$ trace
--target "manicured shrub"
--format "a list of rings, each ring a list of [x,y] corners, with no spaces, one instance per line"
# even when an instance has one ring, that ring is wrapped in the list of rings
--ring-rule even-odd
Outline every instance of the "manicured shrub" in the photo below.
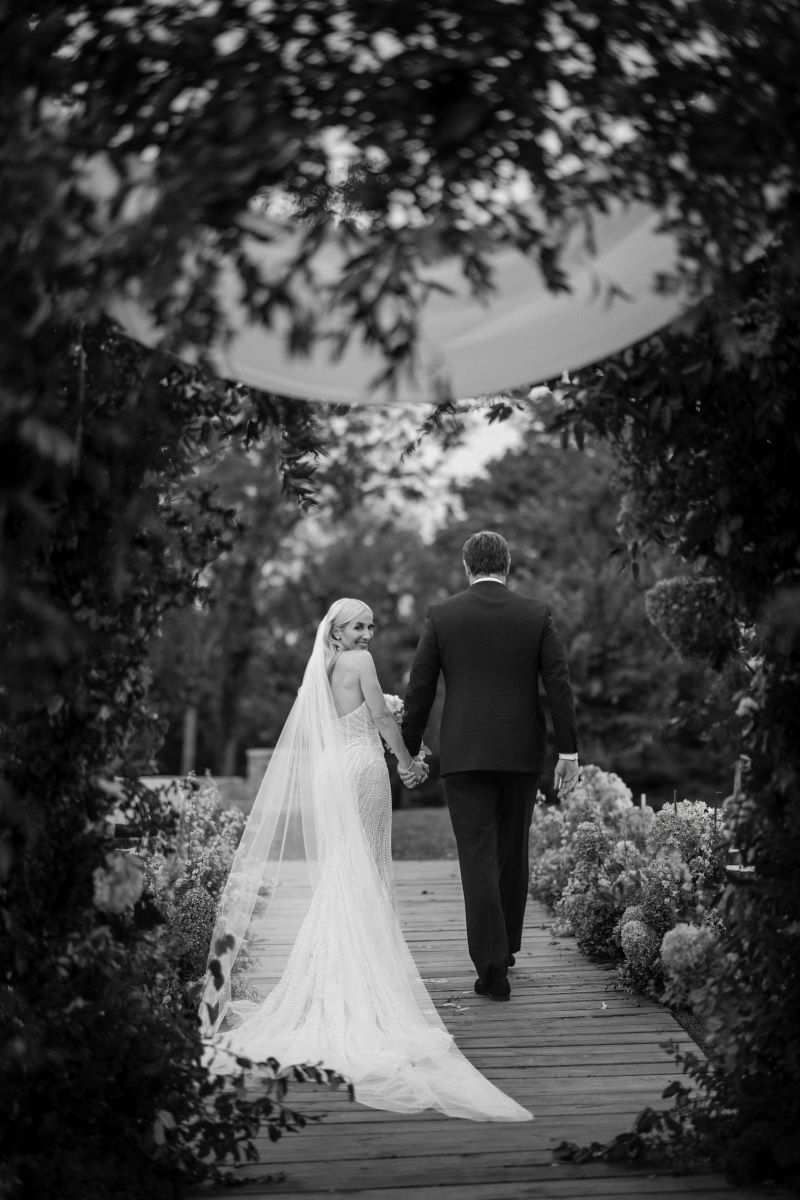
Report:
[[[718,580],[712,577],[694,576],[679,576],[657,582],[646,594],[645,603],[648,618],[680,656],[688,659],[705,660],[717,668],[736,651],[742,639],[739,625],[732,614],[725,593]]]
[[[645,991],[653,986],[653,964],[657,962],[660,943],[660,938],[654,929],[644,921],[634,918],[630,918],[620,925],[620,943],[625,960],[622,973],[623,981],[629,986],[638,990]]]
[[[660,946],[660,960],[664,978],[664,997],[669,1003],[694,1007],[701,998],[703,983],[719,970],[720,944],[719,930],[710,924],[699,926],[680,922],[665,933]]]

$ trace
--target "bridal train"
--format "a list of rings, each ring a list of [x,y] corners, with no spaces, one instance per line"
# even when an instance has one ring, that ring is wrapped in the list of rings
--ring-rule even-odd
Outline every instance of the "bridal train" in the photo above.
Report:
[[[433,1109],[450,1116],[485,1121],[527,1121],[532,1114],[490,1082],[459,1051],[426,990],[404,938],[396,910],[390,847],[391,795],[382,741],[366,701],[340,718],[329,688],[325,649],[336,614],[336,604],[321,624],[298,697],[279,741],[247,825],[221,902],[212,950],[223,949],[207,979],[199,1014],[212,1045],[259,1062],[273,1057],[282,1065],[317,1064],[336,1071],[352,1082],[358,1102],[401,1114]],[[241,949],[245,950],[248,980],[264,998],[261,1002],[232,999],[230,973]]]

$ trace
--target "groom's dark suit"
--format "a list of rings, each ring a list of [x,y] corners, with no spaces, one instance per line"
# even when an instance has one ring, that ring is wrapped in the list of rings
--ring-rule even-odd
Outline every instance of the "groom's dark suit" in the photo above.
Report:
[[[577,751],[575,711],[564,649],[546,604],[514,593],[500,582],[478,580],[467,590],[429,608],[415,658],[405,700],[403,736],[412,755],[418,752],[436,692],[439,673],[443,674],[446,691],[440,738],[441,770],[457,843],[465,903],[469,950],[482,984],[493,989],[506,978],[508,958],[519,949],[528,888],[528,837],[538,781],[546,762],[546,724],[539,691],[539,679],[543,683],[560,753]]]

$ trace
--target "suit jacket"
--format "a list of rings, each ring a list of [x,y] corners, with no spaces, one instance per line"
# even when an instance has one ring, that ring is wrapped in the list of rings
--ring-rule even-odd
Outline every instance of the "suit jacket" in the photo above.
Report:
[[[482,770],[542,773],[546,762],[546,721],[540,698],[539,679],[544,686],[559,752],[569,753],[578,750],[575,711],[564,647],[556,631],[547,605],[515,593],[499,582],[480,582],[428,609],[406,693],[402,732],[410,752],[417,754],[435,696],[440,670],[444,677],[446,692],[440,735],[441,773]]]

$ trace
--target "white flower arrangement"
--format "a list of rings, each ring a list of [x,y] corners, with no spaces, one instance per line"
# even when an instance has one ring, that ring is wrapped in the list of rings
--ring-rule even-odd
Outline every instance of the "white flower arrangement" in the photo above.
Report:
[[[383,698],[392,715],[398,724],[402,724],[405,708],[403,699],[395,694],[384,693]],[[417,757],[423,760],[431,754],[431,749],[423,743],[420,747]]]

